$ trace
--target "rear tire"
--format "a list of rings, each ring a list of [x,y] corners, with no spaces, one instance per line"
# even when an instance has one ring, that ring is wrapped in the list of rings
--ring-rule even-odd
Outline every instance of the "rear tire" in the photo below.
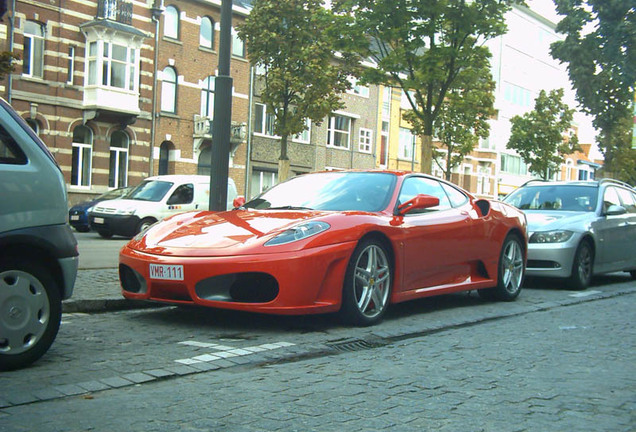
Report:
[[[109,239],[112,238],[113,235],[112,232],[104,230],[99,230],[98,233],[100,236],[101,237],[105,239]]]
[[[58,332],[61,319],[61,296],[57,285],[51,275],[45,268],[33,263],[19,262],[3,264],[0,270],[0,370],[10,370],[25,366],[39,359],[49,348],[53,342]]]
[[[344,282],[342,304],[340,312],[341,318],[347,323],[359,326],[368,326],[378,323],[382,318],[388,306],[390,295],[392,279],[392,270],[388,252],[386,248],[381,242],[371,239],[366,239],[359,243],[353,253],[348,265]]]
[[[585,290],[590,285],[592,277],[594,256],[591,245],[588,241],[583,241],[578,247],[576,251],[572,268],[572,275],[569,277],[567,285],[573,290]]]
[[[498,267],[498,279],[497,286],[493,288],[477,290],[480,297],[490,300],[511,301],[516,299],[520,293],[525,272],[525,264],[524,249],[521,241],[517,235],[510,234],[505,239],[501,250]]]

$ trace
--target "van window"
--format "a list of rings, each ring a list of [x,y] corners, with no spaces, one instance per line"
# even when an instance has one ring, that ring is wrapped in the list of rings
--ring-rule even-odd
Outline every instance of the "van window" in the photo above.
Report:
[[[185,184],[178,187],[173,193],[170,197],[167,202],[168,205],[185,204],[190,204],[193,200],[194,191],[193,184]]]
[[[174,184],[171,182],[152,180],[148,180],[143,182],[130,192],[126,199],[128,199],[157,202],[161,201]]]
[[[0,126],[0,164],[15,164],[23,165],[27,163],[27,158],[17,144],[13,137],[8,133],[4,127]]]

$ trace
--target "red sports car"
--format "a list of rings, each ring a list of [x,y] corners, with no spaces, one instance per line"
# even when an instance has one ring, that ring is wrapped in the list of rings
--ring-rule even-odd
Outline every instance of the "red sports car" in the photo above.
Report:
[[[434,295],[477,289],[483,297],[509,301],[518,297],[524,276],[527,244],[525,215],[518,210],[501,202],[477,199],[450,183],[418,173],[377,171],[346,171],[305,174],[276,185],[240,207],[226,212],[197,211],[180,214],[156,224],[129,242],[120,252],[120,278],[124,297],[180,305],[194,305],[277,314],[301,314],[339,312],[348,323],[369,326],[381,320],[389,304]]]

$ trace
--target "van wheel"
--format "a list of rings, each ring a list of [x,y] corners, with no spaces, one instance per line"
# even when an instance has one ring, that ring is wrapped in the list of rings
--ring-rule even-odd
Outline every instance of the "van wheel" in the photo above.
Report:
[[[141,220],[137,229],[136,234],[138,234],[143,231],[150,227],[152,225],[157,222],[155,219],[151,218],[145,218]]]
[[[60,292],[53,278],[46,269],[36,264],[28,263],[8,263],[0,266],[0,370],[10,370],[25,366],[40,358],[49,349],[57,334],[61,319],[61,299]]]
[[[99,230],[98,233],[100,236],[101,237],[105,239],[109,239],[112,238],[113,235],[112,232],[104,230]]]

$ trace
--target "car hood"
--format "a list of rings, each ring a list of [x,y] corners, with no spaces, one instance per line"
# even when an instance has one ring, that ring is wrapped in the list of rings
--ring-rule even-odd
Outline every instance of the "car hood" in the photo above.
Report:
[[[525,211],[528,224],[528,232],[546,231],[560,229],[566,229],[574,231],[584,230],[585,225],[595,217],[595,213],[589,212],[559,211]]]
[[[99,202],[101,201],[99,200],[89,200],[91,201],[86,201],[79,203],[75,205],[70,208],[70,211],[82,211],[86,210],[94,205]]]
[[[330,212],[312,211],[278,211],[238,210],[240,211],[214,212],[205,211],[181,213],[152,226],[141,238],[137,237],[128,244],[130,248],[147,253],[171,255],[206,256],[222,256],[273,252],[274,247],[263,247],[264,243],[283,231],[303,221],[322,219]],[[286,245],[285,250],[297,250],[316,240],[316,236]]]

